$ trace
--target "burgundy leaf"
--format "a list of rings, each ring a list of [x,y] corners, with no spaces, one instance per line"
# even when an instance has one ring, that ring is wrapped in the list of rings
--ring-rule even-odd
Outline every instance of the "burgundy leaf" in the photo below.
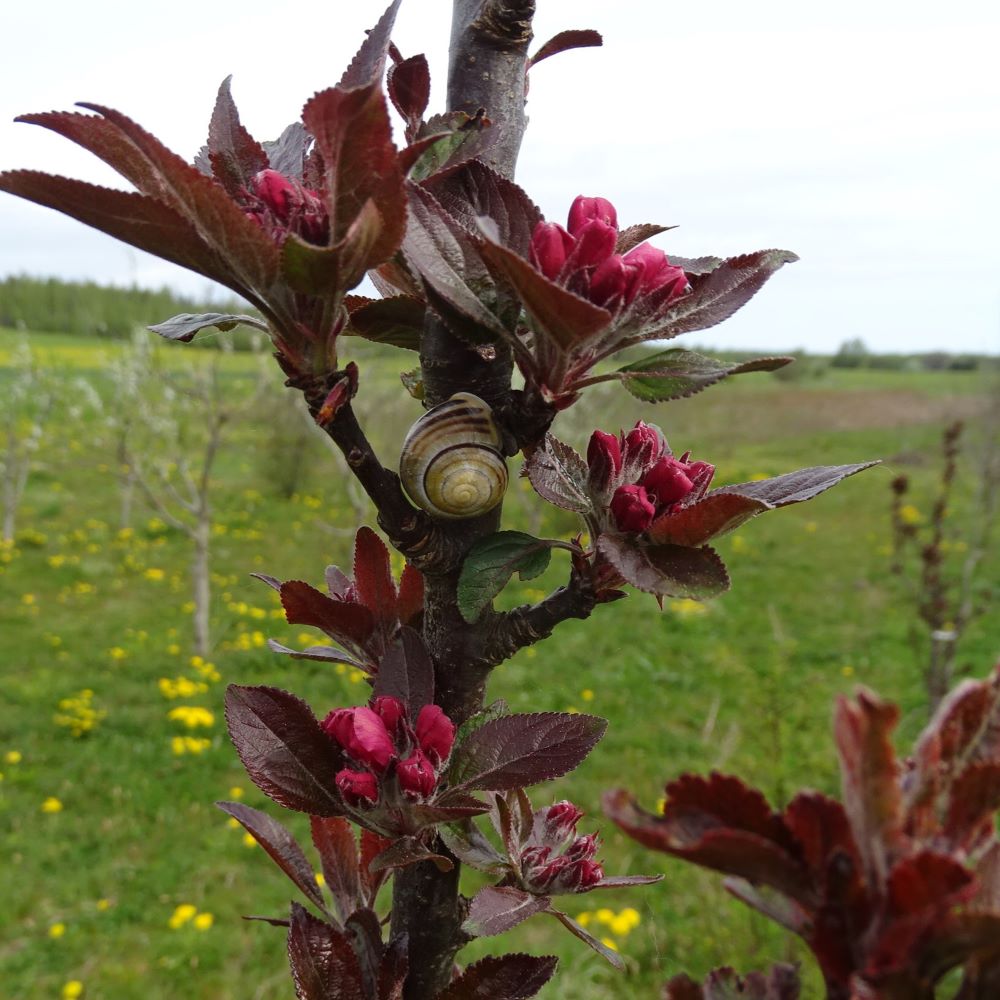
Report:
[[[652,323],[644,326],[640,334],[642,340],[674,337],[680,334],[708,328],[725,320],[745,304],[779,267],[799,259],[795,254],[781,250],[765,250],[727,259],[704,276],[692,276],[693,291],[680,298]]]
[[[806,863],[812,871],[818,882],[823,878],[829,860],[836,850],[857,861],[858,853],[843,806],[835,800],[816,792],[806,791],[796,795],[787,806],[783,814],[783,822],[795,839]]]
[[[275,283],[278,269],[278,255],[274,244],[259,225],[247,218],[243,211],[216,182],[204,175],[131,120],[115,110],[94,104],[84,103],[80,105],[98,113],[114,125],[136,145],[157,175],[159,182],[157,189],[144,192],[161,198],[195,225],[204,239],[250,289],[266,289]]]
[[[429,101],[431,80],[426,56],[419,54],[389,66],[387,77],[387,88],[390,99],[401,116],[412,130],[420,124]]]
[[[844,805],[863,864],[869,885],[879,886],[888,875],[891,856],[896,856],[901,846],[902,822],[898,767],[890,738],[899,718],[899,707],[883,701],[869,691],[859,689],[854,702],[840,696],[835,712],[834,733],[840,757]]]
[[[129,244],[217,281],[260,306],[260,302],[246,284],[237,277],[222,258],[206,245],[193,225],[175,210],[150,197],[106,188],[80,181],[29,170],[16,170],[0,174],[0,189],[61,212]]]
[[[729,589],[730,581],[724,564],[714,550],[707,546],[696,548],[679,545],[643,545],[632,536],[604,533],[598,539],[598,551],[610,562],[626,581],[638,589],[662,597],[690,598],[700,600],[716,596]]]
[[[525,465],[525,471],[533,488],[545,500],[564,509],[583,514],[591,513],[593,506],[587,489],[588,467],[583,458],[573,449],[550,434],[546,434],[543,444],[535,450]]]
[[[189,343],[201,329],[214,327],[224,331],[230,330],[242,324],[267,332],[269,328],[257,318],[245,315],[212,313],[194,314],[181,313],[162,323],[146,327],[151,331],[167,339]]]
[[[407,819],[417,829],[438,824],[459,821],[487,812],[490,807],[471,796],[447,793],[441,799],[431,803],[416,803],[407,807]]]
[[[564,352],[581,347],[592,341],[611,324],[611,316],[609,312],[548,279],[526,259],[496,242],[483,230],[485,237],[481,245],[482,256],[507,279],[516,290],[533,322],[532,326],[537,336],[543,337]]]
[[[956,778],[949,789],[947,814],[943,832],[955,849],[969,851],[980,835],[993,830],[994,816],[1000,807],[1000,762],[985,762],[971,765]]]
[[[422,573],[412,564],[408,563],[403,568],[398,587],[397,609],[399,622],[403,625],[411,625],[416,626],[423,613],[424,586]]]
[[[367,908],[361,908],[352,913],[345,923],[345,929],[351,940],[360,965],[365,997],[376,998],[378,989],[378,978],[384,950],[380,920],[374,910]]]
[[[401,242],[406,222],[406,203],[402,175],[391,136],[391,126],[384,97],[377,83],[354,90],[328,89],[315,95],[303,108],[303,121],[314,136],[324,169],[324,192],[330,217],[331,245],[339,244],[370,200],[378,212],[381,229],[364,258],[370,268],[390,258]]]
[[[732,493],[713,492],[703,499],[676,512],[666,512],[655,520],[648,529],[649,538],[660,545],[665,543],[689,547],[696,547],[732,531],[761,512],[774,508],[765,501]]]
[[[382,299],[370,300],[351,310],[347,333],[355,333],[375,343],[385,343],[405,349],[419,350],[425,319],[425,305],[413,297],[400,295]]]
[[[704,993],[701,986],[685,974],[681,974],[670,979],[665,985],[662,1000],[704,1000]]]
[[[471,734],[453,753],[453,762],[448,773],[448,780],[454,786],[465,789],[503,790],[526,787],[567,773],[579,765],[604,734],[608,723],[599,717],[581,714],[546,712],[504,716],[487,722]]]
[[[615,968],[621,971],[625,971],[625,963],[619,954],[589,932],[568,915],[554,908],[550,907],[547,912],[557,919],[565,928],[599,954]]]
[[[371,611],[380,625],[394,624],[396,620],[396,590],[391,571],[390,555],[387,546],[375,532],[366,526],[361,526],[355,536],[353,573],[360,601]]]
[[[735,494],[764,502],[776,508],[810,500],[846,478],[879,464],[879,460],[852,465],[811,467],[774,478],[722,487],[711,491],[710,496],[722,493]]]
[[[600,33],[591,29],[574,29],[560,32],[541,46],[529,60],[528,67],[530,68],[546,58],[571,49],[585,47],[600,47],[603,43],[603,39]]]
[[[663,874],[651,876],[644,875],[626,876],[613,876],[604,878],[599,882],[591,887],[589,887],[595,890],[600,889],[611,889],[641,885],[646,885],[658,883],[664,878]]]
[[[334,600],[302,581],[288,581],[281,585],[280,595],[288,623],[308,625],[322,630],[339,642],[365,644],[374,629],[374,619],[371,611],[360,605]]]
[[[526,257],[535,225],[542,219],[541,212],[521,187],[495,171],[479,160],[474,159],[435,174],[424,183],[446,211],[472,233],[479,233],[479,219],[487,218],[493,221],[501,243],[515,253]]]
[[[468,916],[463,925],[463,931],[476,937],[489,937],[504,933],[535,914],[547,909],[549,902],[548,896],[537,896],[514,887],[499,887],[487,886],[479,891],[470,903]]]
[[[250,134],[242,124],[230,90],[232,76],[224,78],[220,87],[210,124],[207,144],[211,163],[215,176],[232,197],[237,197],[247,188],[254,175],[270,166],[269,159],[264,149]]]
[[[607,377],[621,380],[625,388],[638,399],[649,402],[659,402],[688,397],[701,391],[729,376],[758,371],[775,371],[795,360],[789,357],[766,357],[738,363],[721,361],[683,349],[675,348],[648,356],[623,367]]]
[[[930,910],[944,910],[971,897],[976,889],[973,873],[951,857],[929,851],[924,851],[898,861],[889,874],[887,904],[892,916],[902,916]]]
[[[403,1000],[403,990],[408,971],[408,936],[404,933],[394,935],[385,947],[379,969],[376,1000]]]
[[[379,890],[388,877],[391,871],[372,872],[369,867],[372,860],[391,845],[393,839],[385,837],[363,828],[360,833],[360,844],[358,870],[362,891],[369,905],[373,905]]]
[[[704,1000],[737,1000],[741,998],[748,1000],[798,1000],[800,993],[800,982],[796,967],[788,965],[774,965],[767,976],[756,972],[740,978],[732,968],[715,969],[707,976],[704,988]]]
[[[615,248],[615,254],[623,255],[646,240],[652,237],[675,227],[646,223],[631,225],[619,232]],[[671,263],[677,263],[672,256]]]
[[[500,956],[488,956],[470,965],[437,996],[435,1000],[526,1000],[535,996],[553,974],[558,960],[553,956],[534,957],[519,952]]]
[[[419,633],[405,626],[400,629],[398,638],[386,652],[380,662],[373,692],[374,696],[391,696],[399,699],[408,707],[411,719],[415,720],[421,708],[433,702],[434,684],[434,666],[426,647]]]
[[[338,84],[340,88],[357,88],[381,81],[394,23],[400,0],[395,0],[387,8],[375,26],[367,32],[365,39]]]
[[[321,816],[341,815],[344,807],[333,778],[343,765],[343,758],[333,742],[323,731],[308,706],[295,696],[276,688],[229,685],[225,699],[227,724],[231,738],[251,780],[272,799],[287,808]]]
[[[488,340],[492,336],[508,337],[508,332],[500,321],[469,285],[486,288],[491,282],[481,258],[476,238],[451,217],[429,191],[418,185],[409,184],[409,218],[403,245],[403,253],[410,268],[421,276],[426,284],[446,306],[455,311],[469,323],[481,328],[479,340]]]
[[[288,937],[288,955],[298,1000],[358,1000],[365,995],[360,966],[348,936],[333,926],[315,918],[299,905],[293,902]]]
[[[216,802],[219,808],[237,820],[254,838],[278,866],[303,893],[312,902],[322,911],[326,913],[326,904],[316,882],[312,866],[291,833],[281,824],[263,812],[237,802]]]
[[[358,865],[358,846],[350,823],[342,817],[328,817],[310,816],[312,842],[319,853],[324,879],[343,922],[360,906],[360,887]]]
[[[450,871],[454,866],[453,862],[446,857],[431,850],[415,837],[404,837],[395,841],[392,845],[381,852],[369,862],[369,870],[374,873],[407,866],[418,862],[431,861],[441,872]]]
[[[780,818],[769,812],[766,803],[760,795],[734,778],[714,774],[710,779],[687,775],[668,787],[668,800],[665,815],[657,816],[641,810],[629,793],[619,790],[607,793],[603,800],[605,813],[631,837],[646,846],[752,882],[763,882],[796,899],[808,903],[813,899],[811,881],[794,853],[795,847]]]

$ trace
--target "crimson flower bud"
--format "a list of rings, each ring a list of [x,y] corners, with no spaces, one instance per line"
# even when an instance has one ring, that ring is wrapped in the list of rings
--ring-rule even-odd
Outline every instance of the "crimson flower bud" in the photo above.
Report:
[[[326,732],[359,763],[366,764],[381,771],[386,768],[395,750],[392,738],[379,715],[367,706],[358,708],[337,710],[329,714],[322,725]]]
[[[596,488],[601,490],[606,489],[613,479],[621,471],[622,459],[620,443],[617,436],[595,429],[588,445],[587,458],[590,482]]]
[[[627,283],[626,272],[622,257],[617,254],[611,254],[596,270],[591,278],[589,297],[594,304],[612,306],[623,299]]]
[[[372,710],[379,716],[391,736],[396,733],[400,722],[407,715],[406,708],[400,700],[391,696],[378,696],[371,703]]]
[[[453,745],[456,731],[454,725],[441,708],[436,705],[430,704],[423,706],[418,715],[415,729],[417,741],[422,751],[433,761],[438,764],[448,758]]]
[[[589,221],[595,219],[617,229],[617,213],[611,202],[606,199],[598,197],[586,197],[581,195],[576,198],[570,208],[568,219],[568,228],[571,234],[577,236],[584,225]]]
[[[578,822],[584,814],[582,810],[567,800],[562,800],[543,810],[540,817],[539,832],[540,838],[543,843],[558,846],[574,834]]]
[[[706,490],[714,476],[715,468],[712,464],[702,461],[698,461],[688,464],[686,474],[694,485],[695,489]]]
[[[643,465],[654,458],[659,457],[663,449],[663,440],[658,430],[654,427],[640,420],[630,432],[624,438],[624,461],[640,460]]]
[[[598,847],[598,835],[594,833],[575,838],[571,845],[564,852],[566,857],[573,861],[582,860],[592,858],[597,851]]]
[[[415,795],[425,797],[430,795],[436,786],[437,780],[433,765],[426,755],[420,750],[415,750],[411,757],[398,763],[396,767],[396,774],[399,785],[405,792]]]
[[[591,860],[585,860],[579,863],[579,886],[581,890],[587,889],[592,887],[604,879],[604,873],[602,865]]]
[[[346,801],[351,805],[357,805],[364,801],[375,803],[378,797],[378,785],[375,775],[369,772],[356,771],[345,768],[338,772],[335,778],[335,783]]]
[[[627,532],[644,532],[652,522],[655,512],[655,507],[642,485],[626,485],[618,488],[611,501],[610,509],[619,530]]]
[[[278,171],[271,169],[265,169],[254,176],[251,183],[254,192],[280,220],[287,221],[293,210],[301,204],[302,198],[296,186],[287,178]]]
[[[584,224],[576,235],[576,246],[573,252],[573,262],[576,267],[598,267],[614,254],[617,238],[617,229],[598,219],[592,219]]]
[[[639,292],[645,294],[670,286],[668,300],[675,298],[685,291],[688,284],[687,277],[682,268],[670,264],[665,252],[649,244],[642,244],[626,254],[624,259],[627,264],[638,265],[641,269],[638,286]]]
[[[688,495],[693,490],[693,483],[686,473],[688,466],[671,457],[664,457],[641,479],[641,485],[650,493],[654,495],[658,507],[678,502]]]
[[[572,236],[556,223],[539,222],[534,228],[530,244],[530,258],[533,265],[552,281],[557,279],[575,242]]]

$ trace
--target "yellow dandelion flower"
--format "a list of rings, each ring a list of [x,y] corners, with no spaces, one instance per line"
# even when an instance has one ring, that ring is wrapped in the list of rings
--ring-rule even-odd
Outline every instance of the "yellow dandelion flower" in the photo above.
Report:
[[[911,526],[919,525],[923,521],[923,517],[918,508],[912,504],[906,504],[901,507],[899,511],[900,520],[905,524]]]
[[[51,568],[56,569],[62,567],[66,560],[66,556],[61,554],[54,554],[47,557],[48,564]]]
[[[96,901],[96,909],[100,912],[106,912],[112,905],[111,899],[106,898],[101,898]]]
[[[765,480],[769,478],[769,474],[762,472],[756,472],[750,476],[750,481],[761,481]]]
[[[108,649],[108,654],[112,660],[119,662],[125,659],[128,654],[124,648],[117,646]]]
[[[197,930],[204,931],[208,929],[213,925],[214,919],[213,915],[207,912],[197,913],[193,920],[193,925]]]
[[[26,593],[22,595],[21,601],[24,605],[29,606],[33,606],[36,602],[36,598],[35,594],[31,593]]]
[[[606,947],[611,950],[616,952],[619,950],[618,946],[614,940],[609,937],[601,937],[601,943]]]
[[[50,925],[48,929],[48,936],[53,939],[58,939],[64,936],[66,929],[66,925],[62,922],[57,922]]]
[[[197,908],[191,904],[180,904],[175,909],[168,921],[168,926],[172,929],[178,929],[186,923],[192,920],[195,916],[197,912]]]
[[[576,915],[575,919],[582,927],[587,927],[591,920],[593,915],[589,910]]]
[[[588,702],[592,701],[595,696],[593,690],[588,688],[581,691],[580,693],[580,697],[583,701]]]
[[[609,925],[615,920],[615,913],[610,908],[605,907],[595,910],[594,917],[597,922],[605,925]]]
[[[681,619],[686,619],[704,616],[708,613],[708,608],[704,603],[688,598],[680,598],[669,601],[668,605],[669,609]]]
[[[82,982],[78,980],[72,980],[66,982],[63,986],[61,992],[62,1000],[78,1000],[83,994],[84,990],[84,986]]]
[[[849,665],[845,665],[841,668],[841,672],[844,677],[850,677],[854,675],[854,670],[853,666]]]
[[[211,727],[214,723],[214,714],[206,708],[199,706],[178,706],[168,711],[167,718],[172,721],[178,721],[190,729],[201,727]]]
[[[49,796],[44,800],[40,808],[44,813],[53,814],[57,813],[63,810],[63,804],[58,798]]]
[[[229,790],[229,796],[233,799],[238,800],[243,798],[245,793],[243,788],[239,786],[232,786]]]
[[[21,762],[23,758],[23,756],[21,752],[17,750],[10,750],[5,753],[4,758],[5,763],[9,765],[15,765]]]
[[[248,833],[244,833],[242,840],[244,846],[248,847],[252,847],[256,846],[257,842],[251,834],[247,832]]]
[[[322,872],[316,872],[314,875],[317,886],[323,887],[326,885],[325,878]]]
[[[233,817],[229,817],[226,822],[226,824],[229,828],[236,829],[240,828],[241,824]]]
[[[166,573],[162,568],[154,567],[149,567],[144,571],[143,575],[145,579],[155,582],[159,582],[165,579]]]

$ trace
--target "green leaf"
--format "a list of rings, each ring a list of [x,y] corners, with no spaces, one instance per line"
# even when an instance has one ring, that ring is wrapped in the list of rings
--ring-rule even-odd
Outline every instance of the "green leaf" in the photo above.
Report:
[[[546,570],[551,557],[551,543],[520,531],[501,531],[482,540],[472,547],[463,564],[458,583],[457,601],[460,612],[467,623],[475,622],[494,597],[498,595],[517,571],[521,580],[533,579]]]
[[[649,402],[660,402],[690,396],[731,375],[757,371],[773,371],[790,363],[795,359],[787,357],[765,357],[737,363],[722,361],[680,348],[676,348],[657,353],[622,367],[612,376],[620,379],[627,390],[638,399]]]

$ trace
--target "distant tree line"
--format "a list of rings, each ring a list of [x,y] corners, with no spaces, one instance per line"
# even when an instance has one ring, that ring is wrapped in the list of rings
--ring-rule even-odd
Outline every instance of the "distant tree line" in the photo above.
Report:
[[[137,328],[163,321],[179,313],[250,311],[247,306],[234,299],[209,303],[180,295],[166,288],[155,290],[104,286],[91,282],[69,282],[54,278],[46,279],[12,275],[0,281],[0,327],[34,331],[93,335],[116,339],[129,338]]]
[[[915,354],[893,353],[889,354],[871,352],[861,338],[853,338],[843,342],[829,363],[835,368],[863,368],[885,370],[968,371],[974,371],[986,366],[990,361],[989,357],[968,353],[953,354],[945,351],[937,351]]]

